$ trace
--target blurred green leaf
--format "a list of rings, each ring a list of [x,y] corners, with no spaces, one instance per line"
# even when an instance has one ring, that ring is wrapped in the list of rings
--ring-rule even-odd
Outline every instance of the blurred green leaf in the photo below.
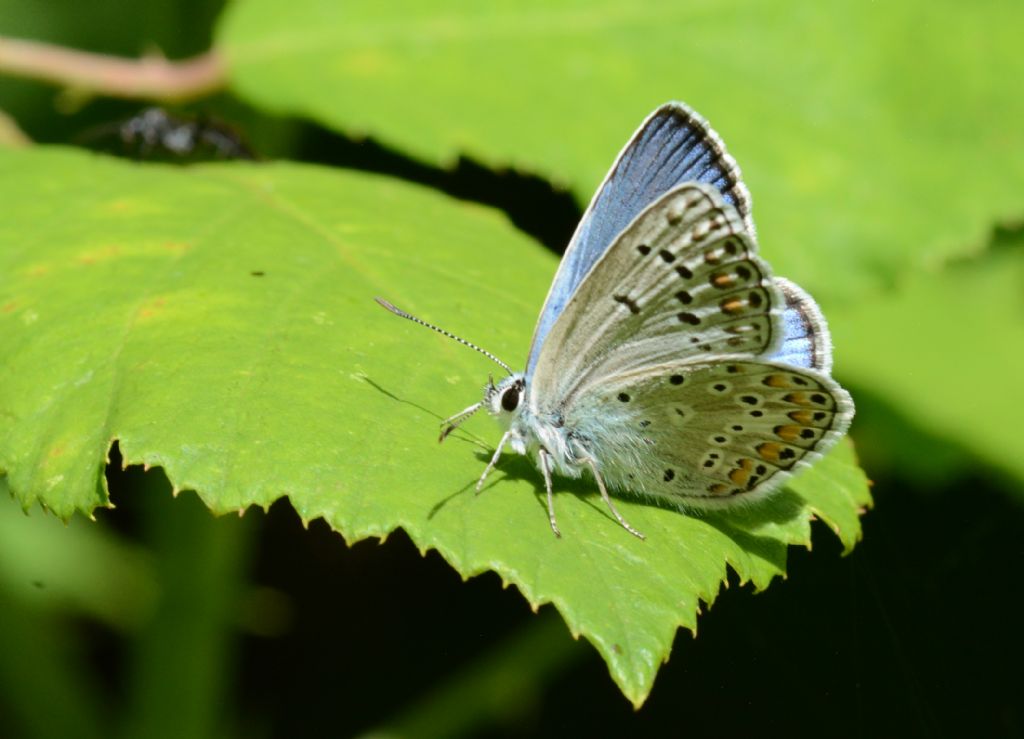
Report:
[[[301,114],[353,135],[370,135],[413,156],[444,164],[462,153],[491,165],[521,167],[568,183],[581,202],[586,202],[624,141],[649,111],[666,100],[683,99],[710,119],[741,164],[753,195],[763,248],[779,273],[795,278],[830,305],[925,262],[978,248],[993,221],[1021,212],[1024,187],[1024,98],[1008,80],[1024,78],[1024,55],[1019,54],[1019,30],[1024,24],[1024,4],[995,1],[870,3],[852,0],[829,3],[755,1],[631,3],[624,0],[521,0],[492,3],[406,1],[398,3],[249,0],[230,6],[216,40],[229,59],[235,91],[268,110]]]
[[[92,525],[84,519],[74,519],[65,524],[38,511],[28,516],[6,499],[10,497],[5,478],[0,475],[0,589],[25,607],[43,611],[59,612],[63,610],[85,613],[115,628],[129,630],[135,628],[151,614],[158,590],[151,562],[142,548],[118,539],[107,529]]]
[[[34,738],[78,737],[88,739],[110,736],[103,709],[109,694],[105,694],[74,638],[68,622],[52,613],[42,612],[11,596],[0,583],[0,612],[4,613],[0,633],[0,683],[5,687],[0,702],[0,723],[7,736]]]
[[[159,585],[159,599],[132,644],[125,702],[119,713],[123,737],[146,737],[150,739],[189,737],[203,738],[239,735],[233,729],[238,718],[230,708],[230,672],[238,634],[236,626],[245,584],[249,547],[259,516],[213,518],[191,494],[172,501],[169,482],[163,475],[150,470],[133,491],[149,499],[142,509],[144,538],[153,545],[154,578]]]
[[[838,365],[851,382],[893,405],[923,429],[954,442],[984,461],[1024,482],[1024,440],[1019,431],[1019,414],[1024,405],[1024,270],[1024,236],[1019,241],[972,260],[951,264],[940,270],[918,274],[897,289],[868,297],[850,309],[833,312],[830,322],[838,350]],[[932,460],[939,469],[951,461],[947,458]],[[914,448],[901,448],[902,454],[913,455]],[[908,468],[916,468],[916,461],[907,461]],[[1024,484],[1015,487],[1024,495]]]
[[[38,501],[63,517],[106,503],[101,474],[110,442],[118,438],[125,463],[163,466],[175,489],[194,489],[214,512],[236,511],[287,495],[302,518],[323,517],[350,542],[404,528],[421,549],[436,548],[465,577],[493,569],[533,604],[554,603],[574,633],[592,641],[608,661],[612,675],[630,700],[642,703],[680,625],[693,629],[699,604],[713,602],[729,565],[760,589],[784,571],[787,543],[809,544],[809,518],[817,513],[835,527],[848,549],[860,534],[857,511],[870,501],[849,444],[842,445],[782,494],[739,515],[698,518],[624,499],[624,514],[649,537],[641,542],[620,528],[587,482],[558,480],[556,502],[564,539],[555,539],[547,525],[539,474],[525,458],[506,458],[481,496],[471,492],[499,429],[476,419],[441,448],[436,441],[439,419],[477,399],[490,366],[482,356],[382,311],[371,298],[381,293],[520,364],[556,260],[493,212],[385,178],[285,164],[204,166],[185,170],[128,164],[66,150],[0,151],[0,171],[19,173],[0,182],[8,213],[0,228],[0,374],[0,470],[24,507]]]
[[[925,490],[941,491],[943,483],[968,475],[978,462],[971,453],[940,434],[926,431],[900,412],[901,408],[876,396],[869,389],[850,386],[850,392],[857,400],[856,436],[858,457],[866,470],[870,470],[872,478],[900,476],[904,479],[914,479]]]

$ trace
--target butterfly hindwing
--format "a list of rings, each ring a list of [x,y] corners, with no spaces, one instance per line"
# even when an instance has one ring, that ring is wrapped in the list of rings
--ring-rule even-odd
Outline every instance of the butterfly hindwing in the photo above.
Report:
[[[675,363],[610,378],[586,392],[565,409],[565,423],[601,465],[601,473],[611,486],[685,505],[703,506],[754,499],[779,487],[792,473],[814,461],[837,442],[852,420],[853,406],[848,394],[825,374],[772,362],[725,356],[712,363]]]
[[[592,383],[649,366],[728,354],[758,354],[775,349],[782,338],[780,313],[783,299],[772,281],[768,266],[756,254],[756,247],[737,211],[711,186],[691,183],[673,189],[650,205],[623,231],[572,295],[541,348],[529,393],[536,410],[543,412],[565,403]]]
[[[620,153],[586,211],[566,251],[538,321],[529,356],[527,375],[531,375],[543,342],[573,292],[621,231],[626,228],[641,211],[668,191],[685,182],[704,183],[718,190],[724,201],[735,207],[749,233],[755,233],[750,214],[750,196],[741,179],[739,168],[726,151],[723,141],[701,116],[684,104],[673,101],[658,108],[641,125]]]

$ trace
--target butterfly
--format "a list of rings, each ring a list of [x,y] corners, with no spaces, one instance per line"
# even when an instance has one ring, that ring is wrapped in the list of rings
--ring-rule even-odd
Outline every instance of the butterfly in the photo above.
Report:
[[[750,196],[722,140],[701,116],[684,104],[673,101],[656,109],[627,142],[586,210],[565,253],[539,317],[524,372],[516,372],[492,354],[377,297],[384,308],[476,349],[503,367],[509,376],[486,385],[482,399],[442,423],[441,441],[481,407],[497,418],[506,429],[477,484],[478,492],[506,449],[534,457],[544,479],[551,529],[560,537],[553,501],[553,475],[592,476],[610,513],[629,533],[644,538],[618,511],[608,491],[628,492],[683,508],[708,508],[755,501],[780,488],[790,476],[817,460],[846,433],[855,411],[850,395],[831,378],[832,348],[827,324],[815,301],[795,283],[775,276],[758,253]]]

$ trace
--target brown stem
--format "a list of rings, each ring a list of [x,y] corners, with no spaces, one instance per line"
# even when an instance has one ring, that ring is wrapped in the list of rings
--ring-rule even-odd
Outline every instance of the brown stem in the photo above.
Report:
[[[220,55],[213,50],[182,61],[169,61],[159,56],[149,56],[134,60],[74,50],[46,43],[0,37],[0,72],[46,81],[113,97],[146,99],[169,102],[198,98],[223,88],[226,83],[226,68]]]

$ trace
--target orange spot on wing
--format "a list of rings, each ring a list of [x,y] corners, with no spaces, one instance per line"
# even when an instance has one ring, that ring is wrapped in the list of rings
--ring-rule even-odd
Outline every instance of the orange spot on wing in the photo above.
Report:
[[[811,411],[805,410],[801,410],[799,411],[793,411],[787,414],[790,419],[802,425],[807,426],[811,425],[813,421],[813,415]]]
[[[704,259],[707,264],[716,264],[720,262],[722,257],[722,253],[721,250],[715,249],[708,249],[704,254]]]
[[[743,469],[737,468],[730,471],[728,475],[729,479],[734,483],[738,485],[745,485],[750,477],[750,471]]]
[[[794,443],[800,439],[800,433],[802,429],[798,426],[792,425],[787,425],[783,426],[779,426],[775,428],[775,434],[785,441],[787,442]]]
[[[826,393],[817,391],[800,391],[787,394],[783,399],[784,401],[798,405],[818,407],[823,408],[829,406],[829,397]]]

